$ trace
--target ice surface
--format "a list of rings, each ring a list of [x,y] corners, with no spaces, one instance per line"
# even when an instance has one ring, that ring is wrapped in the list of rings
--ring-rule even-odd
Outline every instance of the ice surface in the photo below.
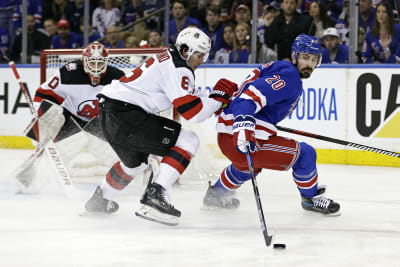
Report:
[[[183,185],[171,190],[172,202],[182,213],[180,224],[174,228],[146,221],[136,217],[133,212],[139,208],[139,200],[143,185],[140,181],[132,184],[117,199],[121,209],[114,215],[98,217],[82,217],[83,205],[95,189],[95,183],[82,183],[76,184],[81,196],[76,199],[67,199],[53,177],[53,172],[43,159],[39,169],[50,182],[40,194],[32,195],[15,194],[17,189],[11,177],[11,172],[32,150],[4,150],[0,151],[0,209],[2,213],[0,221],[0,266],[35,266],[42,267],[69,266],[123,267],[128,266],[143,267],[147,266],[202,267],[217,266],[222,267],[301,266],[400,266],[400,173],[398,168],[331,165],[319,165],[320,183],[328,185],[327,195],[342,204],[342,215],[338,217],[325,217],[305,212],[301,209],[299,195],[289,172],[263,171],[258,180],[261,197],[268,227],[275,230],[275,242],[287,244],[286,251],[278,251],[265,247],[250,182],[240,188],[237,195],[242,202],[239,210],[230,212],[201,211],[201,200],[207,188],[207,181],[191,182],[182,181]]]

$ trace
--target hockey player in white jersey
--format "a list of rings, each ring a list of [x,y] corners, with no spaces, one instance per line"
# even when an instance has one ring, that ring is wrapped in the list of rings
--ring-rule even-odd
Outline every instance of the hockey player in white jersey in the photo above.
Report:
[[[37,111],[43,100],[47,100],[59,105],[63,108],[63,112],[57,116],[47,118],[44,126],[47,140],[55,139],[58,150],[66,165],[84,149],[94,156],[100,163],[109,167],[118,158],[109,145],[104,139],[97,117],[99,112],[98,103],[96,96],[106,84],[110,84],[112,80],[121,78],[125,72],[108,65],[108,53],[106,48],[97,42],[87,45],[82,54],[82,59],[69,63],[62,67],[50,78],[39,87],[35,93],[33,105]],[[33,128],[27,135],[36,141],[41,142],[44,140],[36,140]],[[91,135],[81,132],[82,128]],[[110,155],[113,159],[109,159]]]
[[[109,213],[114,212],[118,209],[118,204],[112,200],[117,193],[126,187],[137,174],[142,172],[146,166],[149,153],[163,157],[159,169],[159,173],[147,187],[140,201],[143,205],[136,215],[149,220],[171,225],[177,225],[181,212],[173,207],[170,203],[167,191],[185,170],[198,149],[199,145],[199,138],[194,132],[181,128],[180,123],[155,114],[174,107],[184,119],[193,122],[202,122],[229,104],[233,92],[237,90],[237,85],[225,79],[219,80],[209,96],[195,96],[194,70],[207,60],[211,45],[211,41],[205,33],[196,28],[186,28],[179,33],[175,46],[151,58],[127,75],[105,87],[99,94],[100,111],[102,127],[105,136],[122,161],[116,162],[107,174],[103,183],[96,190],[94,194],[85,206],[88,211]]]

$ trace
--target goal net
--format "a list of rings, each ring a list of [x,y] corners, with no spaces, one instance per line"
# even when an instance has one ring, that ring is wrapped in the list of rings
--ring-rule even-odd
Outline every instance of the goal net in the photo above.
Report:
[[[116,67],[127,73],[131,71],[150,57],[165,50],[166,48],[124,48],[120,49],[108,49],[109,58],[108,65]],[[80,59],[83,49],[49,49],[41,51],[40,62],[40,72],[41,84],[48,79],[61,67],[67,63]],[[194,158],[180,181],[182,184],[186,181],[202,181],[212,179],[216,179],[219,170],[209,166],[208,163],[212,164],[212,157],[213,151],[211,151],[207,144],[202,143],[198,154]],[[82,181],[86,181],[86,178],[97,176],[104,177],[110,166],[108,167],[100,166],[83,150],[77,158],[73,160],[68,168],[74,178],[80,177]],[[192,125],[185,122],[181,119],[184,127],[193,130],[199,135],[201,140],[205,134],[199,125]],[[172,110],[164,112],[161,115],[172,119],[179,120],[179,115]],[[157,162],[161,159],[151,156],[152,165],[154,169],[157,169]]]

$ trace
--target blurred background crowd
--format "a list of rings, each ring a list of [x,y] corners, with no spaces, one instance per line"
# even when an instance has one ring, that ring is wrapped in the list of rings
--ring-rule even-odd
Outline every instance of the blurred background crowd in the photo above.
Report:
[[[208,34],[213,43],[208,63],[222,64],[237,63],[249,63],[252,54],[256,63],[265,63],[275,60],[289,59],[291,45],[295,37],[301,33],[318,36],[324,48],[322,63],[349,63],[350,0],[273,0],[170,0],[168,20],[164,18],[166,4],[161,0],[87,0],[89,4],[90,13],[88,36],[88,42],[99,40],[108,48],[129,48],[169,46],[174,43],[178,33],[186,27],[198,27]],[[39,63],[40,50],[50,48],[80,48],[84,46],[84,0],[27,0],[27,63]],[[399,0],[359,0],[358,45],[355,49],[358,63],[400,63],[400,45]],[[0,63],[11,61],[21,62],[22,40],[22,0],[0,0]],[[252,18],[252,2],[258,4],[257,20]],[[252,36],[251,31],[253,22],[256,22],[256,34]],[[251,42],[256,37],[256,49],[252,49]],[[169,21],[166,28],[164,22]]]

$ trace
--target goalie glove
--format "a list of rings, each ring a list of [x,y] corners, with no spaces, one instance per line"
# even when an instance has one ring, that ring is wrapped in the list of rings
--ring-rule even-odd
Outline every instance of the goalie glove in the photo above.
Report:
[[[252,116],[246,115],[239,115],[235,117],[233,125],[234,140],[236,140],[236,147],[239,152],[246,153],[249,149],[249,152],[254,153],[257,149],[256,150],[255,127],[255,120]]]
[[[230,103],[233,93],[238,90],[238,88],[237,84],[226,79],[222,78],[217,82],[209,96],[211,98],[215,99],[215,100],[220,102],[226,104],[225,107]],[[224,105],[222,105],[221,108],[224,108]]]

